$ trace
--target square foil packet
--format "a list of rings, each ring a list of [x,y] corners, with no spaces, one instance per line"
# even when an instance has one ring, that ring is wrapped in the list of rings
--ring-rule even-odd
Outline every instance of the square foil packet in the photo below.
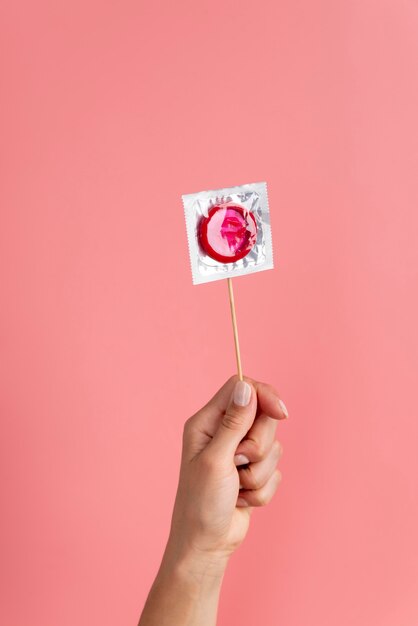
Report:
[[[259,182],[239,186],[182,195],[184,208],[193,284],[199,284],[236,276],[240,276],[273,268],[273,253],[267,187],[266,182]],[[210,211],[220,205],[226,206],[232,205],[240,207],[244,216],[250,214],[251,224],[255,221],[256,229],[251,249],[240,259],[226,262],[219,260],[209,255],[202,243],[202,223],[208,218]]]

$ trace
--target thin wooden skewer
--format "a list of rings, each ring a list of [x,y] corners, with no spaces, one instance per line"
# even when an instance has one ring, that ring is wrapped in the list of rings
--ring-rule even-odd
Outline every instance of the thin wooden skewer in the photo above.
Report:
[[[230,305],[232,321],[234,338],[236,358],[238,374],[239,380],[243,381],[243,375],[241,361],[238,332],[233,291],[232,280],[231,278],[227,278]]]

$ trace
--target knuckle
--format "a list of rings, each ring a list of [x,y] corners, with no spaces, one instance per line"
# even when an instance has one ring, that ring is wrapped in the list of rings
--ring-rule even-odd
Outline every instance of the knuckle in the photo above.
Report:
[[[256,506],[265,506],[270,503],[274,495],[281,480],[281,474],[279,470],[275,470],[272,476],[272,485],[271,481],[262,488],[255,494]]]
[[[183,436],[187,438],[194,427],[194,416],[188,418],[184,424],[183,431]]]
[[[252,490],[258,490],[261,486],[260,481],[254,473],[250,466],[240,471],[241,477],[241,483],[245,485],[246,488]]]
[[[256,496],[257,506],[266,506],[269,502],[271,498],[270,494],[265,490],[260,490],[257,494]]]
[[[254,460],[259,461],[260,461],[266,456],[267,452],[267,447],[265,443],[261,441],[252,440],[252,444]]]
[[[236,430],[242,428],[242,418],[241,414],[233,410],[229,410],[228,412],[224,414],[222,421],[224,427],[229,430]]]
[[[263,482],[260,479],[260,478],[253,475],[251,480],[252,484],[252,487],[250,487],[254,490],[259,490],[263,486]]]
[[[281,444],[278,440],[275,440],[273,445],[273,449],[274,455],[277,461],[282,455],[283,453],[283,448]]]

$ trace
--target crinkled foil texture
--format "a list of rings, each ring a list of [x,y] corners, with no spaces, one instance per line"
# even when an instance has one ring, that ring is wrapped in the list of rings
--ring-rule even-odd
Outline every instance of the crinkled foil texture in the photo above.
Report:
[[[196,193],[182,196],[185,214],[193,283],[198,284],[273,268],[273,258],[270,219],[266,183],[254,183],[240,186]],[[257,242],[244,258],[232,263],[222,263],[208,256],[199,244],[198,235],[199,222],[203,217],[207,217],[209,211],[213,206],[223,202],[230,202],[237,203],[253,213],[257,224]]]

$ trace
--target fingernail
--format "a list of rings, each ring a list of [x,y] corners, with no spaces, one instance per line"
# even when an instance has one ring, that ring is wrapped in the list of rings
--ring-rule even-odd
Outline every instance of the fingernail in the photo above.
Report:
[[[235,386],[233,394],[233,400],[236,405],[244,407],[248,405],[250,401],[251,395],[251,386],[247,382],[243,381],[238,381]]]
[[[247,507],[249,506],[247,502],[244,498],[239,497],[237,500],[237,506],[243,507]]]
[[[279,400],[279,404],[281,409],[286,417],[287,418],[289,416],[288,411],[285,404],[284,403],[280,398]]]
[[[239,454],[234,456],[234,462],[236,466],[244,465],[249,463],[250,462],[249,460],[246,456],[242,454]]]

